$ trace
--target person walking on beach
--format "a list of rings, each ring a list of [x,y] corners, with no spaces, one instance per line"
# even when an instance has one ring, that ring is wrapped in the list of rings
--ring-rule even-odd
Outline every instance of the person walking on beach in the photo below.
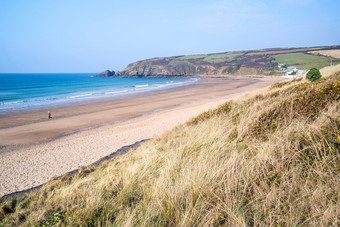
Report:
[[[48,111],[48,119],[51,119],[52,118],[51,113],[52,112]]]

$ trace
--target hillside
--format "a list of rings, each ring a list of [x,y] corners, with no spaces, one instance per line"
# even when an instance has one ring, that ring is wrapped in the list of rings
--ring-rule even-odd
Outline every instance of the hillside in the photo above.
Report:
[[[226,53],[181,56],[156,58],[140,61],[130,64],[123,70],[115,75],[122,77],[164,77],[179,76],[218,75],[225,75],[229,74],[238,75],[254,75],[258,74],[267,75],[272,75],[277,74],[278,63],[286,64],[288,66],[294,66],[300,69],[308,70],[313,67],[320,68],[334,64],[340,63],[340,58],[338,58],[340,51],[340,46],[333,46],[331,47],[297,48],[282,49],[268,49],[252,51],[224,52]],[[327,53],[331,51],[335,52],[335,55],[331,56]]]
[[[336,67],[338,72],[322,71],[324,77],[319,81],[311,83],[301,78],[275,84],[269,88],[226,103],[217,109],[205,112],[185,124],[179,126],[147,142],[123,156],[117,157],[97,167],[89,167],[72,177],[67,176],[52,180],[38,191],[28,194],[23,197],[0,201],[0,226],[52,226],[56,225],[67,226],[200,226],[338,226],[340,209],[340,182],[339,175],[340,151],[340,131],[339,106],[340,90],[340,67]]]

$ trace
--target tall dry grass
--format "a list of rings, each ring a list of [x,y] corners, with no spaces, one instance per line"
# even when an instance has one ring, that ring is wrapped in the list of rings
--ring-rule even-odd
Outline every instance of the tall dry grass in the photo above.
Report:
[[[274,85],[265,91],[235,100],[217,109],[206,112],[186,124],[181,125],[150,141],[125,155],[106,162],[97,168],[89,167],[72,178],[66,176],[52,180],[39,191],[17,199],[1,201],[0,212],[1,225],[7,226],[14,225],[32,226],[36,225],[107,226],[251,226],[339,226],[340,202],[339,156],[340,134],[339,107],[340,89],[340,72],[321,81],[314,83],[308,83],[304,80],[294,80]]]

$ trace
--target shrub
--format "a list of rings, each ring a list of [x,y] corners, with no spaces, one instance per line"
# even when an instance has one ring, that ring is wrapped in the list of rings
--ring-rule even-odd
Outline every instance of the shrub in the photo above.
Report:
[[[306,79],[312,82],[319,80],[321,78],[321,74],[319,70],[317,68],[313,68],[307,73],[306,78]]]

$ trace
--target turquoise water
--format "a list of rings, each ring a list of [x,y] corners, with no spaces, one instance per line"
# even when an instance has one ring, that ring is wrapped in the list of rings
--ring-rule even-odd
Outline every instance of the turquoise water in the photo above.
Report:
[[[12,113],[26,111],[44,109],[53,107],[64,106],[79,103],[84,103],[117,98],[123,98],[129,95],[187,85],[196,82],[196,79],[158,78],[123,78],[101,77],[94,77],[89,73],[80,73],[78,74],[0,74],[0,114]]]

